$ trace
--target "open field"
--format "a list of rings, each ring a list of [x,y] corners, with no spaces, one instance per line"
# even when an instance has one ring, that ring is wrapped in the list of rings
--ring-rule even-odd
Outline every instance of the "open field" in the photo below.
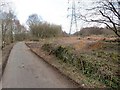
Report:
[[[120,76],[118,65],[119,67],[120,62],[119,61],[120,56],[119,53],[120,46],[118,44],[120,43],[115,41],[117,39],[114,37],[109,38],[111,37],[106,38],[102,36],[91,36],[87,37],[67,37],[59,38],[53,39],[55,38],[49,39],[43,39],[38,42],[29,42],[25,43],[31,48],[31,50],[48,62],[59,69],[62,72],[74,80],[82,86],[85,87],[98,87],[102,88],[107,87],[117,88],[120,86],[119,79],[119,74]]]

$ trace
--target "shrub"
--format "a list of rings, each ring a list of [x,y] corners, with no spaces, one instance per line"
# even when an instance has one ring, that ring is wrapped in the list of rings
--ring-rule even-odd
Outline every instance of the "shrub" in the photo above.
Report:
[[[52,51],[52,47],[53,48],[51,44],[44,44],[42,47],[42,49],[48,52]]]
[[[79,55],[79,57],[71,52],[72,51],[71,47],[69,47],[59,46],[55,47],[51,44],[44,44],[42,47],[45,51],[52,52],[52,54],[53,54],[60,60],[64,63],[70,64],[71,65],[77,68],[77,70],[78,70],[85,75],[90,78],[92,78],[98,80],[103,83],[107,86],[114,88],[118,88],[120,86],[120,82],[119,82],[120,80],[117,75],[114,75],[110,66],[106,64],[101,62],[102,61],[96,60],[94,61],[96,62],[92,62],[89,57],[85,56],[82,54]],[[106,54],[107,53],[101,51],[97,53],[94,54],[100,58],[104,55],[102,54]],[[111,54],[111,57],[116,57],[116,55]],[[93,59],[92,57],[91,59]]]
[[[62,31],[61,26],[52,24],[53,25],[46,23],[38,23],[40,24],[31,25],[30,28],[32,35],[37,37],[40,38],[44,38],[57,37],[62,35]]]

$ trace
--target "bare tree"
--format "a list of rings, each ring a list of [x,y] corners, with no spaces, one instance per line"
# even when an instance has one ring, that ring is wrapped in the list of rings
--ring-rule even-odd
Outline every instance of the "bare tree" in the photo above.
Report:
[[[6,46],[5,45],[5,41],[6,43],[5,38],[7,38],[8,37],[11,43],[12,41],[13,43],[13,34],[14,24],[14,20],[16,17],[16,16],[13,11],[12,8],[12,6],[13,8],[12,3],[2,0],[0,0],[0,21],[2,36],[2,47]]]
[[[5,39],[7,34],[10,36],[11,40],[12,43],[13,41],[13,35],[14,25],[14,21],[16,17],[12,11],[9,11],[9,13],[5,12],[1,13],[1,18],[2,16],[1,21],[2,32],[2,36],[3,48],[5,45],[5,41],[6,43]]]
[[[25,22],[29,25],[28,26],[39,24],[42,20],[41,16],[40,16],[37,14],[31,14],[28,18],[27,22]]]
[[[92,3],[92,7],[85,9],[86,11],[87,9],[87,14],[81,14],[82,12],[79,14],[79,18],[87,22],[94,22],[104,24],[110,29],[119,37],[120,37],[120,1],[118,0],[97,0],[97,1]]]
[[[26,22],[29,27],[31,33],[33,36],[36,32],[37,36],[39,36],[39,33],[37,33],[36,29],[37,31],[37,26],[39,26],[39,25],[42,21],[42,19],[40,15],[36,14],[33,14],[29,15],[29,16]]]

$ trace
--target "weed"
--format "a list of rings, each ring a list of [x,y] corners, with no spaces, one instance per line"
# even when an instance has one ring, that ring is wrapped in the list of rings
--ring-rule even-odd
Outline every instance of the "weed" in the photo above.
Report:
[[[117,77],[119,76],[114,75],[114,73],[112,71],[111,65],[108,64],[108,61],[101,60],[101,58],[108,58],[109,55],[112,59],[116,60],[117,57],[118,59],[118,55],[113,53],[107,53],[102,51],[96,52],[93,53],[94,56],[97,56],[97,59],[96,59],[84,54],[81,54],[78,56],[72,53],[72,49],[70,47],[60,46],[55,47],[51,45],[53,44],[45,44],[41,47],[45,50],[49,52],[51,52],[52,51],[55,56],[64,63],[69,64],[76,68],[78,68],[76,69],[80,71],[78,72],[80,72],[84,75],[88,77],[99,81],[103,83],[107,86],[114,88],[118,88],[120,85],[119,81],[120,81],[120,79]]]

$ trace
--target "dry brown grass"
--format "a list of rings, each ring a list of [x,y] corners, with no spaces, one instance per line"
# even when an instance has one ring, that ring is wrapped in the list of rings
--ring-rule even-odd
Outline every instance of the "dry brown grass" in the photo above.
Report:
[[[117,64],[113,62],[117,62],[117,61],[112,62],[114,61],[111,59],[117,59],[116,55],[113,51],[109,52],[105,49],[103,48],[104,46],[109,48],[110,50],[113,49],[114,49],[114,47],[112,48],[108,47],[111,46],[115,46],[117,44],[111,45],[114,43],[107,42],[108,46],[106,46],[106,41],[105,43],[104,39],[107,40],[115,40],[116,38],[111,37],[107,38],[102,36],[91,36],[87,37],[68,37],[58,38],[53,40],[49,40],[50,44],[52,43],[53,45],[55,44],[65,46],[71,46],[75,49],[73,53],[76,53],[79,57],[79,55],[83,55],[83,59],[89,62],[99,63],[99,64],[103,65],[102,68],[104,67],[106,71],[106,65],[111,66],[109,67],[113,66],[111,64],[115,65]],[[68,64],[63,63],[59,63],[59,62],[55,57],[51,55],[48,54],[50,53],[45,53],[47,52],[41,50],[40,48],[36,47],[36,45],[38,46],[37,44],[34,45],[32,45],[34,46],[30,48],[34,49],[32,50],[44,58],[53,65],[54,62],[54,66],[56,66],[58,68],[64,73],[68,76],[75,80],[77,82],[81,84],[82,83],[86,84],[85,85],[85,87],[103,87],[101,88],[105,87],[105,84],[94,79],[89,78],[79,72],[77,72],[77,69],[73,67]],[[39,47],[41,45],[41,41],[39,44],[40,44]],[[116,65],[115,69],[117,67]],[[112,69],[115,71],[113,68]],[[50,57],[52,56],[52,58]]]

